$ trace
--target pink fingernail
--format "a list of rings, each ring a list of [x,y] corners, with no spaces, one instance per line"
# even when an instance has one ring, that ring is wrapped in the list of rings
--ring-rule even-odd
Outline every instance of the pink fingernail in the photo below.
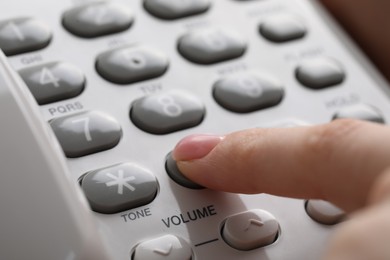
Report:
[[[224,137],[215,135],[199,134],[201,135],[192,135],[184,138],[178,143],[173,151],[173,158],[177,161],[186,161],[199,159],[204,157],[212,151],[215,147],[218,144],[222,141]]]

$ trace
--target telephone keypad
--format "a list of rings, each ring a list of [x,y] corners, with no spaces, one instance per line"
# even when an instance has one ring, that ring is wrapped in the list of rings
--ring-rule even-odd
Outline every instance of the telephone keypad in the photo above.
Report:
[[[23,53],[38,50],[46,47],[50,42],[52,38],[52,34],[50,28],[45,24],[39,20],[27,17],[22,17],[1,21],[0,22],[0,47],[7,56],[9,56]]]
[[[32,66],[21,70],[18,72],[30,90],[37,102],[41,105],[50,103],[78,96],[84,89],[86,80],[82,71],[76,67],[68,63],[62,62],[52,62],[34,66]]]
[[[75,7],[64,12],[63,17],[63,25],[71,33],[80,37],[88,38],[92,38],[115,33],[123,31],[129,28],[132,24],[134,20],[134,16],[131,10],[126,6],[108,2],[95,2]]]
[[[119,124],[114,118],[104,113],[93,111],[88,111],[84,112],[73,114],[73,115],[55,118],[49,122],[66,156],[70,158],[80,157],[86,155],[109,149],[115,147],[120,141],[122,134],[121,126]]]

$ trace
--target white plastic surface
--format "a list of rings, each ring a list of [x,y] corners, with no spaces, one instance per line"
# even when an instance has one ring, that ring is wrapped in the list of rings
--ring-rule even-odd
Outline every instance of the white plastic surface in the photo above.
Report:
[[[0,233],[0,259],[54,259],[63,260],[90,259],[109,260],[108,256],[99,231],[84,198],[71,180],[61,153],[46,124],[39,115],[37,105],[28,92],[25,85],[21,82],[16,73],[11,70],[4,55],[0,51],[0,120],[1,124],[0,141],[1,152],[0,161],[1,172],[0,181],[0,206],[1,210]]]
[[[135,22],[129,30],[119,33],[94,39],[84,39],[73,35],[64,29],[61,23],[61,16],[65,10],[91,0],[15,0],[0,2],[0,19],[22,16],[30,16],[38,18],[50,26],[53,32],[53,40],[47,48],[35,52],[9,57],[9,62],[15,70],[50,61],[66,61],[80,68],[86,75],[87,85],[81,96],[39,107],[42,118],[46,120],[83,111],[97,110],[112,115],[122,126],[123,136],[118,145],[112,149],[79,158],[67,159],[70,175],[65,174],[52,142],[40,135],[47,130],[28,115],[30,111],[22,111],[3,86],[15,85],[8,76],[1,83],[1,158],[0,202],[2,207],[0,225],[1,230],[0,255],[7,254],[3,259],[99,259],[98,249],[102,246],[98,238],[101,232],[105,244],[113,254],[112,260],[129,260],[136,244],[168,234],[182,237],[191,247],[195,260],[256,260],[307,260],[320,259],[329,238],[335,227],[318,224],[307,215],[303,201],[276,197],[262,194],[254,196],[228,194],[207,190],[191,190],[179,186],[167,176],[164,166],[166,156],[182,137],[195,133],[209,133],[222,134],[246,128],[274,125],[291,118],[310,124],[328,123],[337,111],[350,105],[361,103],[374,105],[384,116],[386,122],[390,122],[389,87],[356,48],[314,1],[304,0],[255,0],[251,1],[213,0],[210,10],[204,14],[173,21],[162,21],[145,11],[140,0],[111,0],[129,6],[135,14]],[[151,171],[159,181],[159,191],[154,201],[147,205],[115,214],[109,215],[88,212],[87,207],[76,186],[79,178],[86,172],[124,162],[135,163]],[[132,102],[140,97],[173,89],[179,89],[190,92],[204,103],[206,110],[204,121],[196,127],[166,135],[153,135],[140,130],[128,119]],[[232,113],[219,106],[212,97],[211,88],[216,81],[231,74],[254,69],[275,76],[282,82],[286,92],[279,106],[247,114]],[[125,44],[145,44],[164,52],[170,60],[169,70],[162,76],[152,80],[126,85],[117,85],[101,78],[95,70],[95,59],[100,53]],[[249,47],[241,58],[206,66],[190,63],[177,52],[177,39],[193,29],[211,26],[227,27],[242,34]],[[228,216],[253,209],[261,209],[270,212],[278,221],[281,232],[277,242],[266,247],[248,251],[240,251],[232,248],[223,241],[220,233],[222,222]],[[295,78],[294,70],[305,59],[322,55],[336,58],[342,64],[347,76],[342,85],[318,91],[305,88]],[[290,13],[301,18],[308,31],[304,38],[283,44],[270,43],[259,34],[258,27],[266,18],[281,13]],[[31,252],[45,254],[37,258],[31,257]],[[24,93],[18,93],[20,103]],[[53,236],[64,242],[56,245],[57,240]]]

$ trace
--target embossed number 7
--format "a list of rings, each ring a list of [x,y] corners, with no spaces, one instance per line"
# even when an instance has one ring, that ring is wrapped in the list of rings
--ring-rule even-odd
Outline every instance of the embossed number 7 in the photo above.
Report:
[[[90,118],[88,117],[83,117],[85,118],[81,118],[73,120],[72,123],[83,123],[84,125],[84,131],[85,137],[88,142],[92,141],[92,139],[90,131],[89,124]]]

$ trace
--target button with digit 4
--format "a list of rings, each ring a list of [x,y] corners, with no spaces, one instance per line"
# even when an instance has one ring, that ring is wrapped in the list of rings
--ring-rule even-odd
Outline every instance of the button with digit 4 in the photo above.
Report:
[[[34,66],[20,70],[19,73],[38,103],[41,105],[74,97],[80,94],[84,90],[85,84],[85,77],[81,70],[71,64],[63,62],[53,62],[35,66]]]
[[[155,78],[164,74],[168,67],[168,58],[161,52],[152,48],[144,46],[126,46],[107,51],[99,55],[96,62],[96,69],[101,76],[109,81],[119,84],[128,84],[149,79]]]
[[[115,165],[86,173],[81,180],[81,186],[92,209],[95,211],[100,213],[111,214],[141,206],[150,203],[155,197],[157,193],[158,187],[157,181],[154,175],[146,169],[138,165],[130,163],[123,163],[121,164]]]
[[[239,34],[233,30],[218,28],[208,28],[206,29],[202,29],[187,33],[179,39],[178,50],[184,57],[193,62],[201,64],[211,64],[237,58],[243,55],[246,49],[246,43],[240,34]]]
[[[70,158],[79,157],[105,150],[115,147],[120,141],[122,134],[121,128],[117,121],[109,115],[95,111],[88,111],[67,116],[56,118],[50,121],[50,124],[66,156]]]
[[[14,55],[37,50],[41,49],[45,47],[50,43],[52,36],[51,31],[47,25],[43,23],[36,19],[25,17],[20,18],[16,18],[2,21],[0,21],[0,47],[7,56]]]
[[[63,15],[63,26],[70,32],[75,35],[86,38],[91,38],[110,34],[123,31],[127,29],[132,25],[134,18],[133,12],[125,6],[116,3],[104,2],[93,2],[75,7],[66,11]]]
[[[176,90],[172,90],[170,91],[144,97],[134,101],[130,113],[130,117],[132,121],[136,126],[145,131],[154,134],[166,134],[195,126],[201,123],[204,117],[205,111],[203,103],[197,98],[192,95],[182,91]]]

